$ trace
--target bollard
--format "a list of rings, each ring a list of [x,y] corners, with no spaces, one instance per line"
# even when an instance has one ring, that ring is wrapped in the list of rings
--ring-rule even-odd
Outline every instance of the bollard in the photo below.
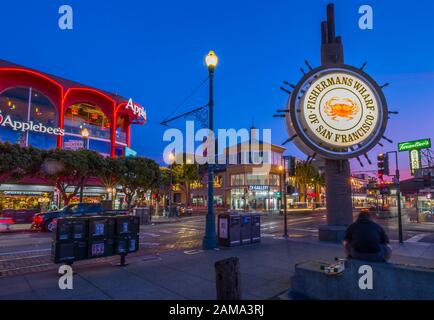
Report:
[[[121,255],[120,253],[120,262],[116,265],[119,267],[124,267],[128,266],[128,263],[126,263],[126,254],[122,253]]]
[[[217,300],[241,300],[242,298],[241,286],[240,267],[239,258],[235,257],[215,262],[216,284]]]

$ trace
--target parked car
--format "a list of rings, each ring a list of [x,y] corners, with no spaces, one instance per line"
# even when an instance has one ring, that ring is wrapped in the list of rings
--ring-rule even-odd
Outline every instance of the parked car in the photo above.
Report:
[[[66,206],[59,211],[55,211],[40,213],[34,215],[33,220],[31,227],[32,230],[38,230],[52,232],[55,228],[57,219],[65,217],[102,216],[124,215],[128,214],[128,210],[104,210],[102,204],[79,203],[77,204],[73,204]]]
[[[34,215],[39,211],[35,209],[17,209],[19,210],[11,209],[5,209],[0,212],[0,217],[4,218],[8,218],[12,220],[14,225],[15,224],[25,224],[32,223]]]

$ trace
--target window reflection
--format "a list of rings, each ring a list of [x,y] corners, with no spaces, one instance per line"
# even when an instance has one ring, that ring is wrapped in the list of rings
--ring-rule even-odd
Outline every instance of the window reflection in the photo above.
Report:
[[[64,124],[65,134],[81,135],[81,130],[85,127],[89,130],[90,138],[94,137],[95,138],[107,139],[110,140],[110,122],[108,118],[99,107],[84,103],[80,103],[71,106],[66,110],[65,115],[65,120]]]
[[[56,107],[47,97],[37,90],[29,87],[16,87],[6,90],[0,94],[0,112],[4,119],[9,115],[12,121],[27,122],[32,121],[36,124],[40,123],[47,127],[58,128],[58,115]],[[16,143],[22,146],[26,146],[30,145],[38,148],[45,149],[55,148],[57,143],[57,136],[46,133],[41,133],[30,131],[15,131],[10,127],[4,125],[1,129],[0,140],[4,142]]]

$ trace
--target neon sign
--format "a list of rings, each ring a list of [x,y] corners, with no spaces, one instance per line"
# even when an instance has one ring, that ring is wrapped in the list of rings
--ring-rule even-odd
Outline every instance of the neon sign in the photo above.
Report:
[[[147,119],[147,114],[144,108],[134,103],[133,102],[132,98],[130,98],[125,108],[126,110],[130,110],[132,111],[134,115],[136,115],[146,121]]]
[[[19,131],[23,132],[30,131],[39,133],[43,133],[55,135],[63,136],[65,132],[64,129],[44,126],[42,123],[36,123],[32,121],[29,122],[15,121],[9,115],[4,118],[0,113],[0,126],[6,127],[7,126],[11,127],[15,131]]]

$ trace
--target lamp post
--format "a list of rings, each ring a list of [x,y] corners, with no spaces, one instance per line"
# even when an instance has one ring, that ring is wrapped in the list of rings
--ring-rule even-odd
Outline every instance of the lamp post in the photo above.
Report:
[[[279,169],[281,172],[281,178],[283,174],[283,184],[281,181],[281,190],[283,190],[283,192],[281,194],[281,199],[283,199],[284,217],[284,233],[283,237],[286,238],[290,237],[288,236],[287,217],[287,208],[286,189],[286,172],[285,167],[281,165],[279,168]]]
[[[87,143],[88,145],[88,139],[90,135],[90,133],[88,129],[87,128],[83,128],[81,131],[81,135],[83,140],[83,149],[88,149]],[[80,193],[80,203],[84,202],[83,201],[84,195],[83,196],[84,190],[83,190],[84,188],[83,183],[81,184]]]
[[[173,184],[173,164],[175,160],[175,155],[172,153],[169,154],[170,166],[170,177],[169,196],[169,210],[168,217],[170,217],[172,212],[172,200],[173,194],[172,196]]]
[[[216,231],[215,225],[214,202],[214,169],[212,164],[208,163],[208,209],[206,219],[205,235],[203,239],[203,249],[208,250],[218,247]],[[218,58],[212,50],[211,50],[206,57],[205,61],[208,68],[209,76],[209,101],[208,105],[209,109],[209,122],[208,126],[210,131],[213,132],[214,130],[213,107],[214,109],[214,75],[215,69],[218,63]],[[216,157],[213,153],[211,156]],[[209,144],[210,142],[209,138],[208,140]]]
[[[83,149],[88,149],[88,139],[90,135],[90,133],[88,129],[87,128],[83,128],[81,131],[81,135],[83,140]]]

